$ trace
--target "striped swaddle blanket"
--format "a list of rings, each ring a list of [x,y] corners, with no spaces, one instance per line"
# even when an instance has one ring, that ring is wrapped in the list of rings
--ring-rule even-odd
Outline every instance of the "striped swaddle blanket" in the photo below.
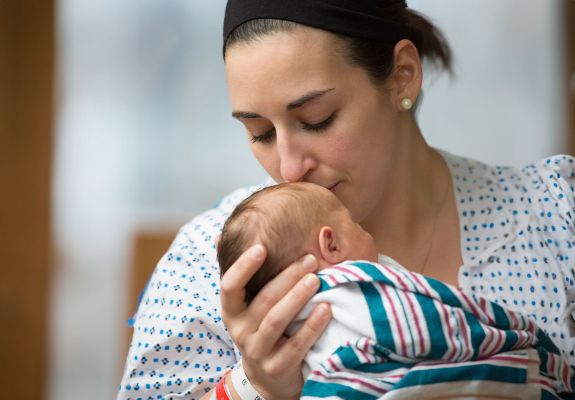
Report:
[[[456,399],[476,398],[495,399],[547,399],[566,398],[575,384],[573,370],[547,335],[531,320],[519,313],[508,310],[484,299],[471,296],[447,284],[406,270],[390,262],[381,265],[366,262],[350,261],[329,268],[318,273],[321,283],[320,290],[299,316],[290,331],[297,328],[317,303],[327,302],[332,304],[333,321],[324,334],[308,354],[304,371],[306,380],[302,393],[304,399],[322,398],[365,399]]]

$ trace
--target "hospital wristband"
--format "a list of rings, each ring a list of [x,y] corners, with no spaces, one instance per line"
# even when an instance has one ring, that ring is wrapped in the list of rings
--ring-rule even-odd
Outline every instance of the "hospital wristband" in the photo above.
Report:
[[[265,398],[260,394],[255,389],[251,384],[245,373],[241,359],[233,369],[231,373],[231,379],[233,387],[241,399],[242,400],[265,400]]]
[[[217,385],[216,384],[215,390],[210,400],[215,397],[216,400],[232,400],[232,397],[227,386],[225,382],[227,376],[230,372],[229,370],[221,379]]]

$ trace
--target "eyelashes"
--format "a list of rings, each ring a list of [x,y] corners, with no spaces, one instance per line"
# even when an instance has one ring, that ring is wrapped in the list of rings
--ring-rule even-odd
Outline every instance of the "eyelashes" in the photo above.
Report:
[[[330,126],[334,119],[335,119],[336,113],[334,112],[327,118],[319,123],[313,124],[302,123],[302,127],[304,130],[315,131],[321,131],[325,129]]]
[[[251,143],[267,143],[271,141],[275,132],[275,128],[260,135],[252,135],[250,139]]]
[[[329,128],[337,116],[337,112],[334,112],[328,117],[324,120],[320,122],[315,124],[311,124],[303,122],[302,125],[302,129],[306,131],[315,132],[321,132]],[[270,142],[273,138],[275,134],[275,129],[272,129],[260,135],[252,135],[251,139],[250,139],[252,143],[266,143]]]

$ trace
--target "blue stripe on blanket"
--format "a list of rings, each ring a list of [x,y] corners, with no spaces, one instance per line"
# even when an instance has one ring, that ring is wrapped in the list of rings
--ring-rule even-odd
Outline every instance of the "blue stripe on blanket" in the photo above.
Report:
[[[563,400],[575,399],[575,395],[571,394],[564,394],[564,395],[560,397],[549,391],[545,389],[542,389],[541,394],[541,400],[558,400],[565,399]]]
[[[519,341],[519,336],[516,332],[512,331],[509,331],[505,332],[505,340],[501,350],[499,351],[504,352],[509,351],[514,349],[517,348],[517,344]]]
[[[509,319],[507,314],[502,307],[494,303],[491,303],[492,308],[495,319],[493,326],[503,330],[507,330],[511,329],[511,320]]]
[[[429,340],[431,344],[429,353],[422,356],[431,359],[442,359],[447,351],[448,347],[447,341],[442,329],[437,328],[443,326],[439,313],[433,302],[426,296],[417,293],[415,297],[418,302],[423,314],[425,317],[425,321],[428,329],[424,333],[425,336],[429,336]]]
[[[340,346],[334,353],[338,355],[344,367],[350,369],[354,369],[363,364],[361,362],[357,357],[357,356],[353,350],[350,346]],[[329,366],[324,366],[324,368],[330,369]]]
[[[466,321],[469,326],[470,333],[470,337],[472,345],[473,352],[471,356],[471,360],[476,360],[479,356],[480,347],[481,343],[485,340],[486,335],[484,330],[480,322],[476,317],[469,313],[465,313],[465,317]]]
[[[344,346],[340,347],[334,352],[341,361],[342,364],[346,369],[369,373],[378,373],[387,372],[403,368],[411,368],[413,364],[402,363],[387,359],[387,356],[391,351],[384,349],[377,344],[374,350],[378,359],[375,363],[365,363],[359,360],[354,349],[354,345]],[[329,366],[325,364],[324,368],[330,370]]]
[[[441,299],[442,303],[449,305],[453,307],[462,308],[462,304],[449,287],[443,283],[432,278],[426,277],[424,278],[430,286],[438,293]]]
[[[527,377],[527,370],[523,368],[507,367],[488,364],[482,364],[464,365],[452,364],[450,366],[420,370],[412,370],[405,375],[394,387],[394,389],[433,384],[461,381],[490,381],[519,384],[525,384]]]
[[[371,321],[375,334],[375,339],[385,347],[390,347],[397,352],[393,339],[393,335],[390,324],[387,310],[384,308],[381,297],[375,287],[371,284],[360,284],[359,285],[369,309]]]
[[[317,292],[318,293],[319,293],[323,292],[332,288],[332,284],[331,286],[321,275],[317,275],[320,280],[320,286]]]
[[[374,396],[341,384],[326,383],[308,380],[300,396],[304,398],[309,395],[313,396],[315,398],[322,398],[333,397],[343,399],[366,400],[374,400],[378,398],[378,396]]]

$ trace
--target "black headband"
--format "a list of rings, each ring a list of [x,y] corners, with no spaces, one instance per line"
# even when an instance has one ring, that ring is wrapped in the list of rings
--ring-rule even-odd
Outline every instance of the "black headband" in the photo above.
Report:
[[[228,0],[224,20],[224,43],[233,30],[247,21],[265,18],[286,20],[344,35],[368,39],[395,42],[408,37],[409,31],[407,27],[388,18],[382,17],[386,8],[392,6],[399,6],[404,10],[407,6],[405,0],[393,0],[389,1],[375,0]]]

